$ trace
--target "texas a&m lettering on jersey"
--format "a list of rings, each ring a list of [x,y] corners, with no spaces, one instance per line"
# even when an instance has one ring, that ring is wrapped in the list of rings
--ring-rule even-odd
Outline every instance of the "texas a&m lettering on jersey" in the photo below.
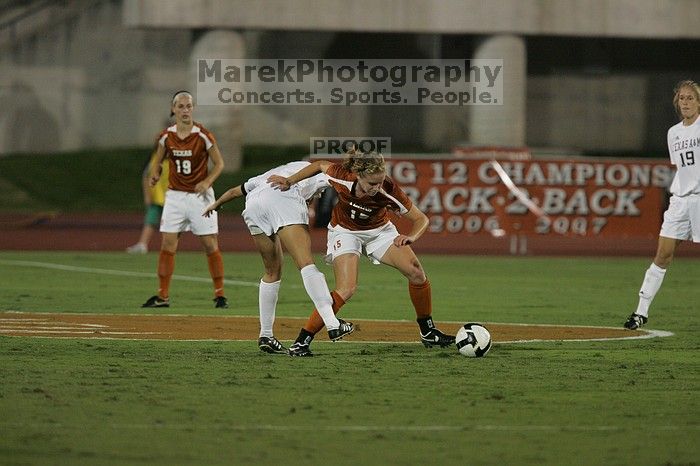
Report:
[[[670,128],[667,135],[669,153],[672,164],[676,166],[677,172],[671,185],[670,190],[673,194],[681,197],[693,194],[700,194],[700,117],[698,117],[693,124],[686,126],[682,121]]]
[[[209,158],[208,151],[216,142],[213,134],[200,124],[195,122],[189,135],[182,140],[177,134],[177,125],[170,126],[160,133],[158,141],[165,149],[165,156],[169,162],[169,189],[194,193],[196,184],[208,177],[208,162]]]
[[[338,202],[332,211],[331,226],[339,226],[351,230],[368,230],[380,227],[390,221],[388,209],[402,215],[408,212],[413,206],[412,202],[401,189],[390,177],[386,177],[379,192],[375,196],[356,197],[357,175],[343,168],[342,164],[334,163],[326,171],[330,185],[335,189],[338,195]]]

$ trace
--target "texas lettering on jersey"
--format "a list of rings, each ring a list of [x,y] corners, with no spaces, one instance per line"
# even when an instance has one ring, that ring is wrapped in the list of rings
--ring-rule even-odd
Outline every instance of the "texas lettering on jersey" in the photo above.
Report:
[[[409,211],[412,207],[412,202],[395,182],[387,176],[379,192],[371,197],[360,197],[356,196],[357,175],[343,168],[342,164],[334,163],[327,170],[329,184],[334,188],[338,195],[338,202],[333,210],[330,225],[335,226],[339,225],[350,230],[369,230],[383,226],[390,220],[388,212],[390,210],[402,215]]]

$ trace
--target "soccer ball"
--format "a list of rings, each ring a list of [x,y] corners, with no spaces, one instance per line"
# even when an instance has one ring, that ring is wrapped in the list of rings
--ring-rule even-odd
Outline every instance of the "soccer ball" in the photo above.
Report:
[[[455,343],[459,352],[463,355],[471,357],[483,357],[489,352],[491,345],[491,336],[489,331],[483,325],[476,323],[466,323],[457,331]]]

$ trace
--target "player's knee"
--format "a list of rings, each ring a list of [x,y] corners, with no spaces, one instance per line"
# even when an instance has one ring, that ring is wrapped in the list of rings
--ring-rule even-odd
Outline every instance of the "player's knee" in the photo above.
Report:
[[[427,278],[423,269],[421,265],[417,260],[413,260],[408,268],[404,271],[404,275],[406,276],[410,283],[415,285],[419,285],[425,282]]]
[[[263,277],[263,281],[270,283],[275,282],[281,280],[282,272],[281,274],[281,269],[266,269]]]
[[[354,294],[357,288],[357,284],[351,284],[353,285],[348,285],[340,287],[336,287],[335,291],[343,298],[343,300],[347,302]]]
[[[666,269],[671,263],[673,259],[673,252],[663,252],[657,254],[654,260],[654,263],[661,268]]]
[[[422,270],[423,269],[417,269],[412,273],[408,275],[407,276],[407,277],[410,283],[414,285],[422,285],[427,279],[427,278],[425,274]]]

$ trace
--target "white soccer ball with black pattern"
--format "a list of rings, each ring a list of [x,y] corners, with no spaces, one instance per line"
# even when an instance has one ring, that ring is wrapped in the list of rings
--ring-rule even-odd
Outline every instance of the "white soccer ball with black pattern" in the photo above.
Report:
[[[459,352],[463,355],[470,357],[483,357],[488,353],[491,347],[491,337],[490,333],[483,325],[476,323],[466,323],[457,331],[455,343]]]

